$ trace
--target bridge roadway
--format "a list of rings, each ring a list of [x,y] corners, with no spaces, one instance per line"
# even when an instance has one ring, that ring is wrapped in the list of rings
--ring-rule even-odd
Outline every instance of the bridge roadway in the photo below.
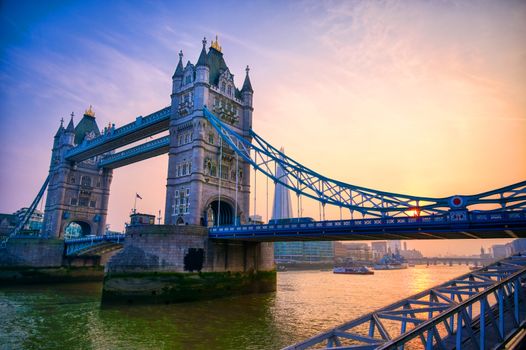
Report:
[[[209,238],[219,240],[261,241],[260,242],[286,241],[382,240],[443,239],[469,239],[508,238],[526,238],[526,211],[484,213],[469,213],[467,221],[461,223],[454,221],[448,216],[431,216],[379,219],[339,220],[282,224],[266,224],[210,227],[209,232]],[[67,256],[84,254],[88,252],[93,253],[93,249],[104,249],[108,246],[117,246],[121,244],[125,237],[124,235],[104,235],[65,240]],[[445,261],[476,261],[472,258],[441,258]],[[425,261],[438,261],[437,257]]]
[[[456,221],[448,215],[443,215],[412,217],[400,217],[381,219],[372,218],[349,220],[339,220],[277,224],[246,225],[211,227],[208,236],[213,239],[220,239],[254,241],[297,241],[324,240],[328,241],[337,240],[402,240],[425,239],[478,239],[501,238],[526,238],[526,210],[516,211],[483,213],[477,212],[471,212],[464,221]]]

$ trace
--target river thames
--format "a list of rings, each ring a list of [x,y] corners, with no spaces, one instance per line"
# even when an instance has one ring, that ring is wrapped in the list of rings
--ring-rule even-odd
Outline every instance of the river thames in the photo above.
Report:
[[[101,283],[0,287],[0,349],[279,349],[403,298],[467,272],[468,266],[417,266],[406,270],[376,271],[374,275],[336,275],[329,271],[294,271],[278,273],[277,292],[264,294],[238,296],[214,300],[167,305],[123,306],[100,309]]]

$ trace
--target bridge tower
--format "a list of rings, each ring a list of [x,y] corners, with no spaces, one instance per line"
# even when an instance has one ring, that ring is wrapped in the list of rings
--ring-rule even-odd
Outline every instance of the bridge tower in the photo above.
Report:
[[[78,163],[67,161],[64,156],[68,150],[85,141],[101,135],[95,119],[95,113],[90,106],[79,123],[74,127],[72,112],[71,120],[66,128],[61,124],[54,138],[50,168],[50,181],[48,187],[42,231],[43,235],[55,238],[63,238],[67,226],[73,222],[81,226],[83,235],[104,235],[112,174],[112,169],[99,169],[97,165],[98,156]]]
[[[168,171],[166,197],[165,224],[192,224],[210,226],[247,222],[249,211],[250,175],[250,165],[237,157],[234,151],[223,142],[205,118],[203,112],[204,105],[235,130],[249,139],[249,131],[252,125],[252,107],[253,90],[250,82],[248,65],[243,85],[240,91],[234,84],[234,76],[226,64],[221,48],[216,37],[207,51],[205,38],[200,55],[195,65],[188,61],[183,67],[183,52],[179,53],[179,61],[172,79],[169,162]]]

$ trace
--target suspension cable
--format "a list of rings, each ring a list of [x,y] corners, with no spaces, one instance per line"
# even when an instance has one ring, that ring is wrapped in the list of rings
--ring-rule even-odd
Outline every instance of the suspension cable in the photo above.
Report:
[[[256,217],[256,212],[257,194],[257,169],[254,165],[254,220]],[[257,164],[257,152],[254,152],[254,163]]]
[[[238,223],[238,178],[239,168],[238,159],[238,155],[236,152],[236,170],[235,168],[236,175],[236,179],[235,177],[236,182],[235,187],[236,185],[235,192],[235,214],[234,219],[235,217],[234,223],[237,227]]]
[[[268,180],[269,180],[268,176],[265,176],[266,180],[266,221],[268,224],[269,220],[269,197],[268,184]]]
[[[218,211],[217,226],[220,226],[220,219],[221,199],[221,190],[222,170],[222,160],[223,146],[222,139],[220,136],[220,152],[219,163],[219,167],[218,192]]]

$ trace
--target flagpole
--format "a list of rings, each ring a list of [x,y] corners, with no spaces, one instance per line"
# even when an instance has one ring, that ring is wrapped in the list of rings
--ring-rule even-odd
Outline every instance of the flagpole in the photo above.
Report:
[[[134,200],[134,203],[133,214],[136,214],[136,208],[137,196],[137,192]]]

